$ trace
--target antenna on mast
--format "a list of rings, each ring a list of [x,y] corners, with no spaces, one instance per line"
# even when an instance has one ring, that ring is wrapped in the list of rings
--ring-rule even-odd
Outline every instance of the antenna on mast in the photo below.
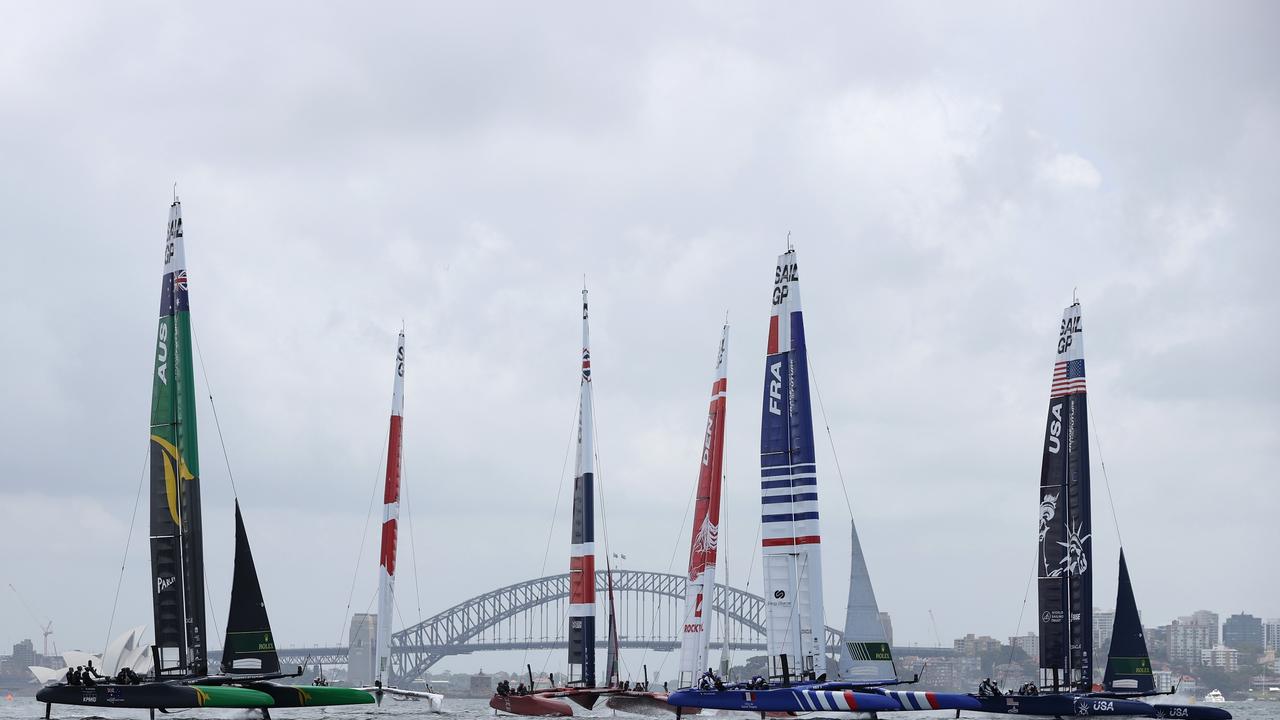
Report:
[[[173,184],[173,199],[174,203],[178,203],[177,184],[176,180]]]
[[[791,232],[789,229],[787,232],[787,239],[786,237],[787,247],[788,251],[795,249],[791,241]]]

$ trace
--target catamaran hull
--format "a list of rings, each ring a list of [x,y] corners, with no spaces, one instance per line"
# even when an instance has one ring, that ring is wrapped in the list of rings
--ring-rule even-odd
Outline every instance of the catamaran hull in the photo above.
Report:
[[[285,708],[369,704],[374,703],[374,697],[369,693],[359,689],[342,687],[302,685],[296,686],[264,682],[257,682],[246,685],[249,689],[269,696],[274,701],[272,707]]]
[[[1040,695],[1007,695],[999,697],[972,697],[979,703],[978,712],[1056,717],[1077,716],[1124,716],[1157,717],[1156,707],[1140,701],[1070,694],[1044,694]]]
[[[535,695],[507,695],[495,694],[489,702],[489,706],[500,712],[518,715],[539,717],[554,716],[560,717],[573,715],[572,707],[567,703],[561,700]]]
[[[1177,720],[1230,720],[1233,716],[1227,711],[1219,708],[1200,706],[1154,704],[1157,718],[1167,718]]]
[[[784,712],[803,713],[829,711],[834,712],[869,712],[903,710],[898,702],[882,694],[859,692],[847,690],[813,690],[802,688],[779,688],[766,690],[740,690],[706,691],[689,689],[672,692],[666,700],[672,706],[705,708],[723,710],[740,710],[760,712]]]
[[[109,685],[83,686],[57,685],[41,689],[36,696],[38,702],[86,706],[144,709],[230,708],[263,708],[276,706],[271,695],[247,688],[222,686],[209,686],[205,687],[166,683],[146,683],[137,685]]]
[[[606,700],[606,706],[614,710],[636,714],[656,716],[667,716],[677,711],[676,707],[668,703],[666,693],[650,692],[624,691],[609,696]],[[682,715],[696,714],[701,709],[696,707],[683,707],[679,709]]]

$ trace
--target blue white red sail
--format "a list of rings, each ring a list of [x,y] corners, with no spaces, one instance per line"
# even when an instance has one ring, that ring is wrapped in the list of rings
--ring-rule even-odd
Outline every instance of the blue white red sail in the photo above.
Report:
[[[595,687],[595,622],[596,618],[594,520],[594,469],[592,395],[587,290],[582,290],[582,347],[578,435],[574,490],[570,560],[570,586],[568,658],[570,681],[588,687]]]
[[[710,665],[708,652],[712,626],[720,515],[727,394],[727,344],[728,324],[722,329],[699,467],[681,640],[680,687],[689,687]]]
[[[791,249],[779,257],[775,270],[764,381],[761,438],[762,538],[765,585],[767,642],[770,676],[819,676],[827,672],[817,483],[804,330],[796,252]]]

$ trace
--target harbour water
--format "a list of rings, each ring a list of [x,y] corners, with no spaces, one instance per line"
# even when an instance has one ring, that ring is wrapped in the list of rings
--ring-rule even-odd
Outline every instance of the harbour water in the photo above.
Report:
[[[494,712],[483,699],[446,698],[444,712],[439,715],[424,713],[419,702],[385,701],[381,707],[371,705],[308,709],[275,710],[270,714],[276,720],[430,720],[434,717],[443,720],[458,720],[466,718],[493,718]],[[55,706],[51,717],[61,720],[80,720],[102,718],[113,720],[146,720],[149,714],[142,710],[112,710],[92,709],[70,706]],[[1230,711],[1236,720],[1280,720],[1280,702],[1240,701],[1219,706]],[[10,702],[0,697],[0,720],[38,720],[44,716],[44,707],[32,697],[16,697]],[[197,720],[257,720],[261,715],[255,711],[187,710],[180,715]],[[585,711],[575,708],[579,716],[632,718],[651,717],[614,712],[600,703],[594,711]],[[952,712],[915,712],[892,716],[904,720],[915,718],[953,718]],[[731,713],[732,717],[744,720],[755,716],[742,713]],[[984,718],[1002,717],[975,713],[961,717]]]

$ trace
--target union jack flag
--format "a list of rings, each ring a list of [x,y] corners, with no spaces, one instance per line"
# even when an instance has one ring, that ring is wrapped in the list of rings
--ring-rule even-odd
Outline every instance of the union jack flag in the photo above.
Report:
[[[186,292],[188,278],[186,270],[182,270],[175,275],[174,283],[177,288]]]
[[[1060,361],[1055,364],[1051,390],[1051,397],[1059,397],[1086,392],[1084,359],[1067,361]]]

